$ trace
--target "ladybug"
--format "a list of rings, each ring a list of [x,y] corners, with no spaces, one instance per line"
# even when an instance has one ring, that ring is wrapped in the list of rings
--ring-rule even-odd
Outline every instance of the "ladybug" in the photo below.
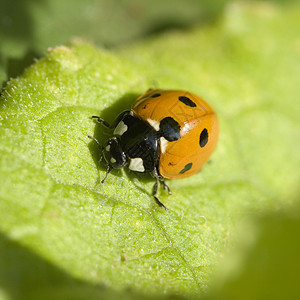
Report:
[[[99,142],[94,137],[90,137],[98,143],[102,150],[102,155],[107,166],[105,178],[101,182],[103,183],[112,169],[119,169],[127,166],[132,171],[144,173],[151,173],[155,180],[152,195],[159,206],[166,208],[156,196],[159,182],[170,195],[171,191],[163,179],[175,179],[187,177],[199,172],[212,153],[217,143],[219,130],[217,117],[211,106],[200,97],[187,91],[150,89],[144,94],[137,98],[132,105],[131,110],[127,110],[121,113],[111,125],[99,116],[91,116],[106,127],[113,130],[113,136],[106,141],[105,145],[101,147]]]

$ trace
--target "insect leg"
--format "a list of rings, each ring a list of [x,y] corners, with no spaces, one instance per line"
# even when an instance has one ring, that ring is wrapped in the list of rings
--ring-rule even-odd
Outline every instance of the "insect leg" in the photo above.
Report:
[[[98,145],[100,149],[103,149],[102,145],[100,143],[95,137],[88,135],[88,139],[89,138],[95,141]]]
[[[123,118],[126,114],[131,113],[129,112],[131,111],[127,110],[123,112],[115,119],[115,121],[111,125],[106,121],[102,118],[98,116],[92,116],[92,118],[97,120],[97,122],[102,124],[106,127],[110,129],[114,129]]]
[[[101,180],[101,183],[104,183],[108,175],[112,169],[113,168],[108,165],[106,171],[105,177]]]
[[[153,174],[156,181],[155,182],[153,188],[152,195],[154,198],[154,199],[159,206],[162,207],[167,211],[169,210],[167,208],[156,196],[159,183],[159,179],[160,180],[158,175],[157,172],[156,168],[154,168]]]
[[[169,187],[165,182],[163,178],[160,178],[160,182],[163,186],[163,189],[167,191],[170,196],[172,194],[170,188]]]

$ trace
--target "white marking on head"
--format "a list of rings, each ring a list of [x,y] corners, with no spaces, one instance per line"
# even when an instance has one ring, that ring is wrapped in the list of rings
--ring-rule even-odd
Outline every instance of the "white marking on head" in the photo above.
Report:
[[[142,158],[132,158],[130,161],[129,168],[130,170],[140,172],[144,172],[145,170],[143,163],[143,162]]]
[[[155,120],[149,119],[147,119],[147,122],[157,131],[159,131],[160,127],[160,122]]]
[[[116,127],[114,131],[114,135],[118,135],[121,136],[127,131],[128,127],[123,121],[120,121]]]
[[[107,145],[105,148],[105,149],[108,153],[110,150],[110,145]]]
[[[111,163],[115,163],[116,161],[116,159],[112,157],[110,160]]]
[[[161,153],[164,153],[168,144],[168,141],[163,137],[161,137],[160,140],[160,145]]]

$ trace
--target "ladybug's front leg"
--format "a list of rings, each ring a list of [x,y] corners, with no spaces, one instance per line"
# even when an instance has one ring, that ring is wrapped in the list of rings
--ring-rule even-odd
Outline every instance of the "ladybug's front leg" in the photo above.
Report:
[[[98,116],[92,116],[92,118],[97,120],[97,122],[102,124],[106,127],[110,129],[114,129],[123,118],[126,114],[131,113],[129,112],[131,111],[127,110],[123,112],[115,119],[115,120],[112,125],[111,125],[102,118]]]
[[[102,118],[98,116],[92,116],[92,118],[97,120],[97,122],[103,124],[105,127],[110,128],[111,128],[111,127],[108,122],[107,122]]]

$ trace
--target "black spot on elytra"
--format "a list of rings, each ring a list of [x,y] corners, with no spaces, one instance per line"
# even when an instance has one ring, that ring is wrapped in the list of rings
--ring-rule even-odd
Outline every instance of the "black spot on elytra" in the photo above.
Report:
[[[208,132],[206,128],[204,128],[201,133],[200,136],[199,143],[201,148],[202,148],[207,144],[208,140]]]
[[[185,96],[179,96],[178,99],[180,101],[186,105],[190,107],[196,107],[196,103],[195,103],[189,98]]]
[[[160,123],[160,129],[159,131],[161,135],[162,136],[167,140],[171,142],[174,141],[178,140],[180,137],[180,132],[181,128],[179,124],[171,117],[167,117],[163,119],[162,119]]]
[[[192,165],[192,163],[187,163],[189,164],[185,165],[185,167],[178,173],[183,174],[186,172],[191,169]]]
[[[150,96],[153,98],[155,98],[161,96],[161,94],[159,93],[155,93]]]

